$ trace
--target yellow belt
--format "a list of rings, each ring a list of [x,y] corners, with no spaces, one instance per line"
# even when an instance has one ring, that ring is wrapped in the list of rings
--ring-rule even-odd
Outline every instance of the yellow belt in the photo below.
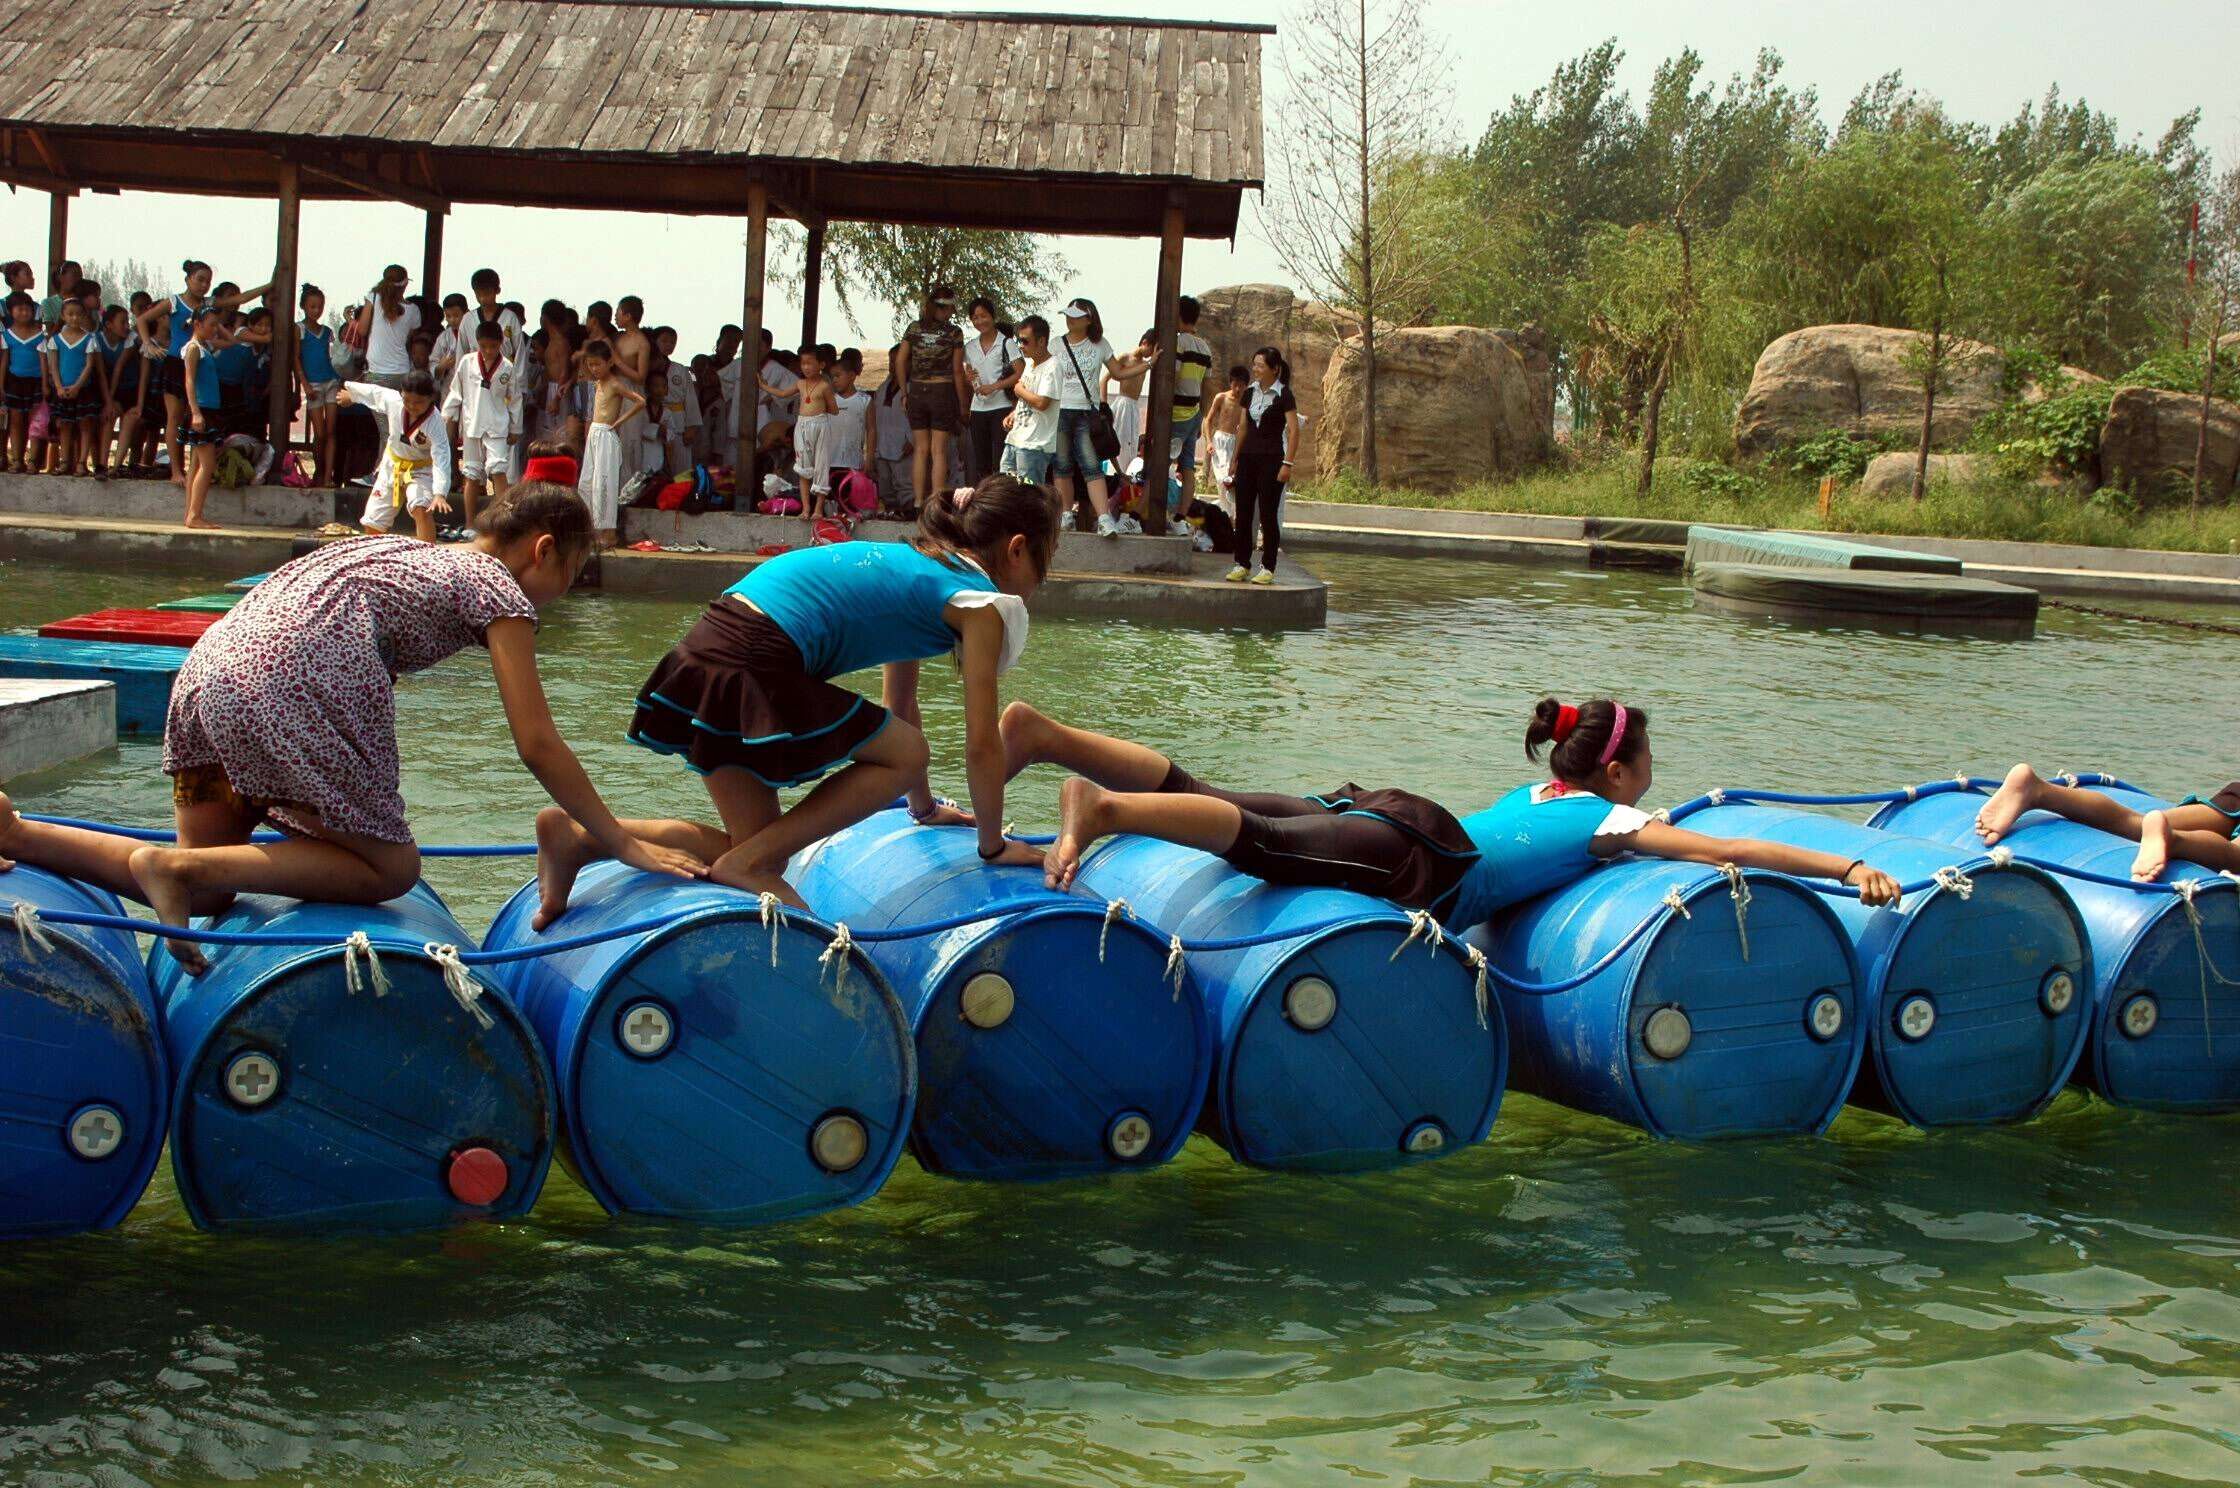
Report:
[[[392,493],[401,494],[416,478],[420,471],[432,467],[432,457],[420,458],[407,457],[392,449],[388,453],[390,464],[390,482]]]

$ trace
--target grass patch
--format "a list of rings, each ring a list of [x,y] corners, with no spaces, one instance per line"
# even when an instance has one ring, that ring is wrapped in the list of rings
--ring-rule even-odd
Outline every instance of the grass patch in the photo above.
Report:
[[[1819,516],[1817,480],[1772,470],[1744,472],[1711,462],[1662,461],[1648,497],[1635,494],[1636,465],[1615,461],[1566,470],[1541,470],[1512,482],[1482,484],[1446,494],[1367,485],[1350,475],[1301,487],[1296,494],[1306,499],[1390,506],[1569,516],[1635,517],[1861,534],[1897,534],[2219,553],[2240,552],[2240,505],[2209,505],[2198,514],[2185,507],[2138,510],[2113,492],[2090,498],[2026,483],[1933,484],[1918,505],[1906,497],[1869,497],[1840,484],[1828,519]]]

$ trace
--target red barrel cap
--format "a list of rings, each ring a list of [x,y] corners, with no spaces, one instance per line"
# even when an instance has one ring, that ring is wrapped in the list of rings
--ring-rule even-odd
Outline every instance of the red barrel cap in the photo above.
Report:
[[[508,1172],[504,1159],[487,1146],[469,1146],[453,1154],[446,1165],[445,1178],[447,1187],[452,1196],[461,1203],[481,1207],[492,1206],[504,1193],[508,1183]]]

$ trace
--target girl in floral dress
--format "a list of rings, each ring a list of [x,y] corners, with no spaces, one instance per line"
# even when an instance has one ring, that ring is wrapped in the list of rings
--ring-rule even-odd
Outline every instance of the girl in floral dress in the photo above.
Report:
[[[160,846],[102,832],[23,821],[0,794],[0,869],[18,859],[146,902],[167,925],[218,912],[238,893],[266,893],[335,903],[378,904],[408,891],[420,875],[420,855],[404,812],[393,681],[478,643],[488,649],[498,692],[520,756],[562,809],[613,856],[638,868],[692,877],[707,871],[691,853],[637,840],[618,823],[553,723],[537,669],[536,613],[568,592],[591,546],[590,514],[572,491],[530,482],[484,512],[472,544],[443,548],[408,537],[372,537],[331,544],[276,571],[198,640],[176,680],[166,725],[163,769],[172,777],[178,845]],[[203,969],[203,956],[190,942],[172,941],[171,952],[190,972]],[[252,830],[269,821],[287,835],[279,842],[251,843]]]

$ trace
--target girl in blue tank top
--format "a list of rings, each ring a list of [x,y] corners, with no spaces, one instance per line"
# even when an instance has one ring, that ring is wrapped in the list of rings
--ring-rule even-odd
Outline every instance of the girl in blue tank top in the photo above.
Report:
[[[38,305],[28,295],[18,291],[6,296],[7,324],[0,329],[0,403],[6,415],[8,468],[19,473],[30,470],[34,462],[33,455],[44,452],[27,450],[28,433],[34,412],[46,392],[43,356],[45,337],[37,319]]]
[[[1563,887],[1623,851],[1682,861],[1747,866],[1854,885],[1867,905],[1895,902],[1898,884],[1859,861],[1753,839],[1718,839],[1671,826],[1637,809],[1650,787],[1652,765],[1645,712],[1605,699],[1574,708],[1547,697],[1539,703],[1526,733],[1525,755],[1535,760],[1548,748],[1553,779],[1517,787],[1484,810],[1459,820],[1437,803],[1404,791],[1346,785],[1319,796],[1232,792],[1201,784],[1172,761],[1144,746],[1059,725],[1015,703],[1003,722],[1014,772],[1036,762],[1056,763],[1077,772],[1061,789],[1062,828],[1045,862],[1051,886],[1067,887],[1088,848],[1107,834],[1130,832],[1198,848],[1273,884],[1353,889],[1430,913],[1456,931],[1478,924],[1505,906]]]
[[[763,562],[718,598],[642,687],[628,735],[633,743],[678,758],[702,776],[722,826],[682,821],[631,822],[632,834],[702,856],[715,880],[807,908],[781,875],[790,856],[906,795],[914,821],[977,826],[983,861],[1040,867],[1042,853],[1001,833],[1006,757],[997,711],[997,678],[1017,660],[1028,634],[1025,600],[1042,581],[1057,541],[1056,514],[1037,487],[1000,474],[923,504],[916,538],[906,542],[857,540],[789,552]],[[964,690],[970,814],[935,801],[917,697],[920,662],[954,654]],[[564,912],[575,875],[602,850],[561,812],[547,809],[538,818],[540,929]],[[875,704],[831,679],[873,667],[883,668],[883,702]],[[777,791],[829,776],[790,809],[781,809]]]

